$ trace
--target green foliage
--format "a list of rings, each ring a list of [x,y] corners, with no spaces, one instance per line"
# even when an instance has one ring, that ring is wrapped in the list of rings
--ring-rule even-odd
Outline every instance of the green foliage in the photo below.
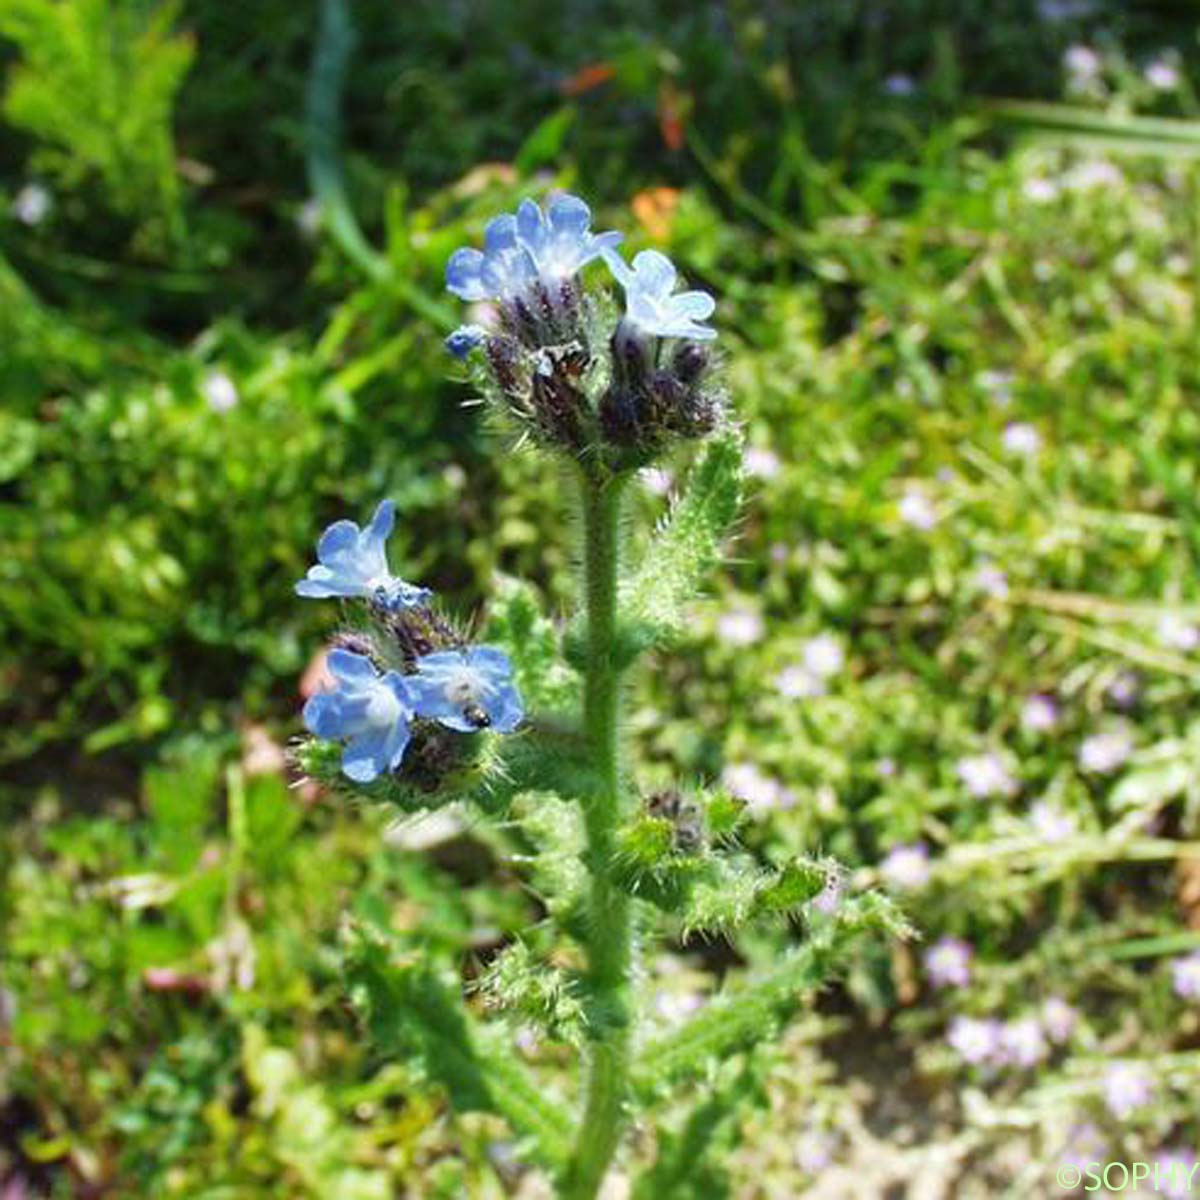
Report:
[[[732,1195],[732,1181],[724,1163],[735,1137],[738,1116],[747,1096],[754,1089],[754,1080],[746,1074],[737,1073],[724,1080],[692,1108],[679,1130],[665,1128],[661,1131],[657,1157],[652,1166],[636,1180],[632,1194],[634,1200],[719,1200]]]
[[[5,117],[46,142],[45,159],[67,186],[76,186],[89,171],[98,175],[116,212],[135,217],[157,217],[174,238],[182,232],[179,188],[171,123],[174,100],[194,57],[191,39],[171,33],[179,8],[174,2],[150,7],[138,0],[9,0],[0,11],[0,35],[18,44],[22,58],[10,75],[4,101]]]
[[[739,981],[710,1000],[698,1014],[676,1030],[649,1041],[639,1049],[631,1084],[646,1103],[694,1079],[700,1078],[729,1057],[775,1037],[781,1023],[795,1013],[819,989],[829,985],[844,966],[855,939],[865,931],[895,930],[896,922],[885,910],[856,909],[844,918],[815,925],[807,940],[771,967]]]
[[[621,587],[621,654],[628,659],[650,646],[665,644],[683,630],[688,604],[719,561],[721,549],[741,500],[742,443],[740,435],[731,429],[708,442],[692,471],[686,491],[662,523],[644,553],[639,567]]]
[[[684,799],[668,817],[645,812],[617,831],[612,860],[608,868],[617,884],[632,896],[653,904],[676,917],[685,933],[730,934],[756,917],[794,915],[839,878],[837,864],[799,856],[790,860],[780,869],[763,869],[729,843],[727,797],[718,792],[712,796]],[[709,814],[715,811],[718,834],[714,836]]]
[[[533,1082],[507,1042],[505,1032],[474,1023],[461,1002],[429,966],[391,961],[385,941],[361,928],[348,935],[346,970],[367,1020],[373,1045],[385,1053],[416,1056],[432,1081],[443,1087],[456,1110],[493,1112],[504,1117],[518,1135],[527,1140],[529,1153],[553,1170],[564,1164],[571,1130],[562,1105]]]
[[[515,1016],[523,1017],[554,1040],[580,1044],[583,1035],[584,1013],[576,982],[567,973],[536,957],[525,942],[517,941],[503,950],[489,963],[481,984],[481,992],[491,1003]]]
[[[305,1083],[301,1068],[292,1052],[270,1044],[264,1029],[248,1024],[243,1031],[242,1056],[247,1079],[253,1091],[256,1114],[266,1123],[280,1162],[309,1194],[345,1196],[348,1200],[386,1200],[393,1192],[385,1171],[365,1170],[353,1165],[354,1138],[349,1129],[338,1123],[338,1115],[319,1085]]]
[[[574,716],[578,711],[580,693],[578,677],[563,664],[559,635],[552,621],[543,614],[535,589],[530,585],[510,577],[501,576],[495,581],[490,598],[486,631],[487,638],[504,647],[512,659],[516,678],[523,696],[534,712],[547,717],[553,714]]]

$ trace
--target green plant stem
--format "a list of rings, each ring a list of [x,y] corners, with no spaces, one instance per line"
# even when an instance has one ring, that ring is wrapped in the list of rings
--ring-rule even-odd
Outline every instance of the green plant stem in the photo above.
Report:
[[[616,656],[619,513],[623,481],[585,477],[583,489],[585,524],[585,580],[587,623],[584,722],[599,786],[584,801],[591,883],[588,905],[588,948],[594,1035],[590,1041],[586,1102],[564,1194],[573,1200],[593,1200],[618,1145],[628,1084],[630,1035],[626,994],[631,956],[631,919],[629,899],[615,886],[607,870],[621,813],[618,710],[620,679]]]

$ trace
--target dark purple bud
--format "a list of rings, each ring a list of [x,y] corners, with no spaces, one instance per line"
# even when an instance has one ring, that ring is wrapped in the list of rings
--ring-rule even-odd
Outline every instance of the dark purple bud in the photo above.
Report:
[[[494,336],[487,339],[485,347],[491,370],[497,384],[505,395],[512,399],[523,398],[528,388],[527,373],[521,348],[513,338],[504,336]]]
[[[684,342],[676,350],[673,361],[674,374],[684,384],[692,384],[699,380],[709,365],[711,358],[709,350],[701,343],[693,342]]]

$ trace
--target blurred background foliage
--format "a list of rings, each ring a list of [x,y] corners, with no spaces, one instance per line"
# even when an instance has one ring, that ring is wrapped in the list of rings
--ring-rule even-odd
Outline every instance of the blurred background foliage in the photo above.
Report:
[[[392,496],[399,512],[392,565],[478,612],[502,572],[532,579],[556,613],[572,602],[573,524],[557,480],[481,428],[439,345],[454,316],[440,295],[444,259],[522,195],[569,186],[640,246],[661,246],[717,297],[730,382],[751,446],[754,493],[718,584],[679,654],[657,662],[629,717],[647,783],[719,777],[751,804],[756,855],[828,849],[868,880],[895,845],[924,842],[934,869],[910,907],[928,942],[952,933],[976,948],[971,988],[934,994],[914,948],[866,958],[801,1026],[703,1194],[852,1193],[803,1147],[819,1143],[863,1180],[863,1160],[908,1179],[922,1140],[1000,1173],[972,1177],[981,1196],[1063,1153],[1062,1129],[1104,1122],[1113,1156],[1196,1142],[1197,1017],[1170,991],[1168,957],[1200,943],[1197,873],[1197,445],[1197,15],[1190,4],[1048,0],[765,3],[218,3],[213,0],[8,0],[0,9],[0,764],[0,1187],[3,1195],[537,1195],[497,1126],[456,1121],[405,1064],[372,1061],[343,1002],[337,943],[343,913],[387,927],[472,978],[538,911],[498,843],[442,818],[392,828],[290,785],[282,749],[295,730],[300,678],[326,626],[292,594],[322,525]],[[1053,993],[1081,1013],[1077,1040],[1038,1073],[972,1073],[944,1045],[954,1015],[1018,1015]],[[775,953],[763,942],[686,946],[652,973],[665,1022],[715,986],[725,962]],[[1160,1087],[1139,1119],[1113,1124],[1098,1101],[1097,1072],[1114,1054],[1152,1059]],[[1126,739],[1129,757],[1099,772],[1083,747],[1097,734]],[[639,506],[660,514],[675,466],[648,478]],[[984,754],[1004,766],[989,793],[961,764]],[[1052,730],[1022,720],[1034,695],[1053,698]],[[1070,825],[1057,839],[1030,822],[1039,801]],[[890,1087],[920,1098],[929,1118],[886,1105]],[[888,1133],[861,1125],[864,1080]],[[879,1054],[864,1064],[848,1035],[867,1026]]]

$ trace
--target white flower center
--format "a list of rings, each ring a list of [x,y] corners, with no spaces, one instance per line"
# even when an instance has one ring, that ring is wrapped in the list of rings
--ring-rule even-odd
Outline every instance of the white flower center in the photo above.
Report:
[[[464,665],[454,670],[447,675],[444,685],[445,696],[449,702],[460,708],[470,704],[477,704],[490,690],[486,681],[476,669]]]
[[[373,693],[367,705],[366,716],[369,723],[376,727],[389,727],[396,724],[401,714],[401,705],[391,689],[385,686],[379,686]]]

